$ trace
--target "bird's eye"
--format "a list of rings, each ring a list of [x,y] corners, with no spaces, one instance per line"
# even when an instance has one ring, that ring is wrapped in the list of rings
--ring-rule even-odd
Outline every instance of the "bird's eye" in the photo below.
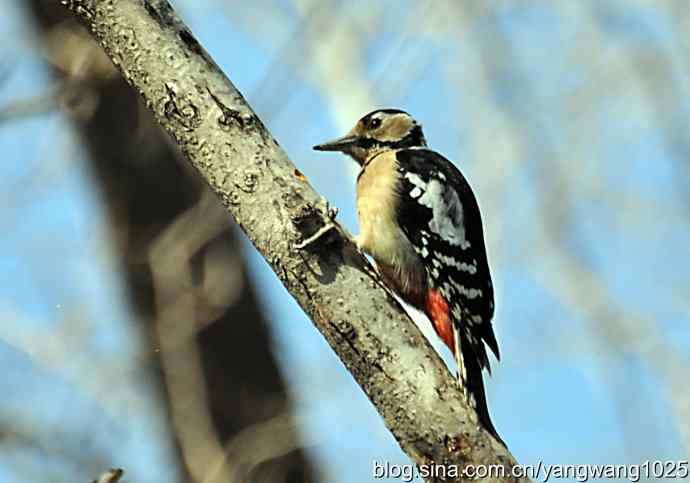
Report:
[[[369,124],[370,129],[375,129],[381,126],[381,119],[379,118],[372,118]]]

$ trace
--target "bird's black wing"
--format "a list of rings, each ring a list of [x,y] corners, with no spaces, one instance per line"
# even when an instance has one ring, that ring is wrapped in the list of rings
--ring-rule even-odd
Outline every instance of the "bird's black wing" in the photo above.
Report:
[[[436,152],[425,149],[405,149],[397,152],[398,171],[400,178],[398,185],[399,199],[397,216],[399,224],[428,268],[428,275],[434,286],[442,290],[443,295],[462,304],[461,313],[455,314],[460,322],[473,329],[474,336],[486,342],[498,358],[499,352],[491,324],[494,311],[494,293],[486,253],[481,216],[476,198],[463,174],[448,160]]]

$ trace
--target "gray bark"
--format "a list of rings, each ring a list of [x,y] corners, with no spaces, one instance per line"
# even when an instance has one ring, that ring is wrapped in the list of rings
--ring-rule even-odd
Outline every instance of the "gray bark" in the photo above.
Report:
[[[62,2],[81,18],[129,83],[141,95],[159,123],[169,132],[189,161],[212,188],[294,298],[299,303],[364,390],[399,443],[415,463],[455,465],[462,471],[470,465],[499,465],[505,468],[505,478],[487,478],[482,481],[518,481],[510,476],[515,461],[509,452],[479,427],[474,413],[467,405],[453,377],[401,306],[370,276],[367,262],[356,250],[350,238],[340,230],[331,231],[304,250],[297,245],[329,222],[321,199],[286,156],[241,95],[190,33],[165,0],[66,0]]]

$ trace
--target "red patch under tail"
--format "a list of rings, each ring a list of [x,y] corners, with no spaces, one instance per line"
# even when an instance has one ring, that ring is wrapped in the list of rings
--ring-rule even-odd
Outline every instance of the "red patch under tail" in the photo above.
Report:
[[[454,354],[455,348],[454,333],[448,303],[438,290],[433,289],[429,289],[426,296],[425,305],[427,315],[431,321],[436,332],[443,341],[450,349]]]

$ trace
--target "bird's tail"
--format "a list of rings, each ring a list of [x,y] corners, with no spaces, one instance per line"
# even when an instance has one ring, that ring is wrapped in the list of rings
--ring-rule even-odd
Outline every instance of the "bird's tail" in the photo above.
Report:
[[[460,331],[456,331],[454,353],[458,369],[458,378],[470,406],[475,409],[480,423],[498,442],[507,447],[505,443],[499,435],[492,422],[488,409],[483,381],[482,366],[480,359],[481,355],[477,354],[467,338],[467,336]],[[483,344],[480,340],[479,344]]]

